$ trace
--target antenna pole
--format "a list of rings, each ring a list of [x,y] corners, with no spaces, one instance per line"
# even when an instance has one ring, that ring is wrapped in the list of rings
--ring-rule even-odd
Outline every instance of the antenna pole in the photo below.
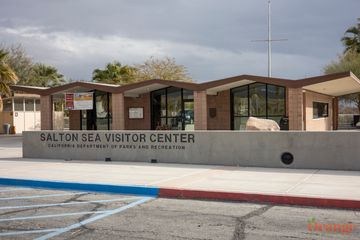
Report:
[[[289,39],[272,39],[271,28],[271,0],[268,0],[268,38],[263,40],[252,40],[252,42],[267,42],[268,44],[268,76],[269,78],[272,77],[272,42],[277,41],[286,41]]]
[[[271,70],[272,66],[271,57],[271,47],[272,43],[271,32],[271,0],[268,0],[268,77],[270,77],[272,76],[272,72]]]

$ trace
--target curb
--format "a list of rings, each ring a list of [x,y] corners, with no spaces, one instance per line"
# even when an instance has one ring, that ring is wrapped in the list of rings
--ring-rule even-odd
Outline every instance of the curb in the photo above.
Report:
[[[38,180],[18,179],[4,178],[0,178],[0,185],[17,186],[37,188],[41,188],[61,190],[70,190],[87,191],[103,193],[121,194],[138,195],[144,196],[157,197],[160,189],[155,187],[137,186],[117,185],[105,184],[81,183],[73,182],[51,181]]]
[[[174,189],[160,188],[159,197],[168,198],[192,199],[215,200],[238,201],[252,202],[259,203],[267,203],[285,205],[310,206],[309,207],[333,208],[348,209],[360,209],[360,200],[331,199],[322,198],[306,197],[289,196],[275,195],[259,194],[243,193],[221,192],[215,191],[209,191],[178,189]]]
[[[266,203],[284,205],[291,205],[326,208],[353,209],[360,209],[360,200],[330,199],[324,198],[304,197],[262,194],[242,193],[211,191],[176,189],[162,188],[142,186],[113,185],[109,184],[80,183],[74,182],[52,181],[20,179],[0,178],[0,185],[15,186],[61,190],[71,190],[95,192],[103,193],[137,195],[155,197],[166,198],[214,200],[251,202],[258,203]]]

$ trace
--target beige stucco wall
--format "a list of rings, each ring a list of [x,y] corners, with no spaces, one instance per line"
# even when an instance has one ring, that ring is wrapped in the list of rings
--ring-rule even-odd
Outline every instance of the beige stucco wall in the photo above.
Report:
[[[330,96],[325,95],[313,92],[306,91],[305,94],[305,130],[310,131],[321,131],[332,130],[333,128],[333,108],[332,99],[334,99]],[[313,119],[313,102],[319,102],[328,103],[329,108],[329,112],[328,117],[322,118]]]

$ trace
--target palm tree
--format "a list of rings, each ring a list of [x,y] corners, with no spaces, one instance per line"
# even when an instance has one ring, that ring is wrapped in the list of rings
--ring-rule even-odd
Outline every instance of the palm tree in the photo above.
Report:
[[[64,83],[65,83],[64,77],[62,74],[58,73],[58,70],[54,67],[43,64],[38,63],[34,65],[33,69],[35,77],[34,82],[36,86],[47,87],[51,87],[58,86]]]
[[[355,51],[358,53],[360,53],[360,18],[358,18],[359,23],[358,24],[347,29],[345,33],[345,36],[341,39],[345,47],[346,47],[344,52],[346,53],[350,51]]]
[[[12,93],[11,92],[9,85],[15,84],[18,79],[15,73],[9,66],[6,62],[6,59],[8,54],[9,53],[2,49],[0,49],[0,111],[2,111],[3,107],[2,96],[8,96]]]
[[[120,62],[115,61],[107,64],[104,70],[100,69],[95,69],[93,72],[93,78],[92,76],[93,81],[103,83],[114,84],[118,84],[120,85],[135,82],[134,71],[135,73],[136,69],[127,65],[122,66]]]

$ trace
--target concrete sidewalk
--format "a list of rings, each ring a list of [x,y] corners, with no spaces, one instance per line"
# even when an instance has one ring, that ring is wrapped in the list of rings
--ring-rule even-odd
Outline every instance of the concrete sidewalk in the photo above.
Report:
[[[360,200],[360,172],[350,171],[301,170],[287,169],[255,168],[214,166],[192,165],[162,164],[115,162],[98,162],[70,161],[30,159],[22,159],[12,160],[0,159],[0,177],[7,178],[41,180],[120,185],[154,186],[161,188],[214,191],[237,193],[250,193],[274,195],[288,196],[311,197],[330,199]]]
[[[220,166],[149,163],[110,162],[50,160],[42,159],[25,159],[21,157],[21,138],[0,138],[0,178],[39,180],[99,184],[106,184],[128,186],[142,186],[155,187],[166,190],[165,196],[190,197],[207,198],[237,200],[249,200],[254,199],[261,202],[262,196],[281,196],[286,201],[268,200],[275,202],[284,203],[293,202],[286,198],[290,197],[301,198],[301,201],[295,200],[294,204],[303,202],[305,198],[310,198],[305,205],[326,206],[329,200],[335,200],[353,201],[348,207],[354,206],[354,200],[356,208],[360,208],[360,171],[342,171],[298,169],[255,168],[243,167],[228,167]],[[321,200],[319,204],[315,204],[312,198],[317,198]],[[248,198],[247,194],[254,194],[259,196]],[[343,203],[332,205],[341,207]],[[220,196],[217,192],[226,193]],[[238,194],[235,198],[233,194]]]

